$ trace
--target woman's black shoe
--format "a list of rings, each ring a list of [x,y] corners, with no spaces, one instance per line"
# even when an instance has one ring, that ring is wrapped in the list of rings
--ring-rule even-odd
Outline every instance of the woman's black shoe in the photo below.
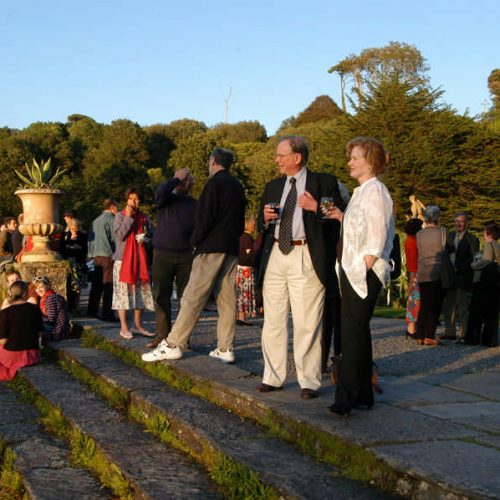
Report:
[[[345,416],[349,416],[351,410],[343,409],[339,407],[334,403],[329,408],[330,411],[338,415]]]
[[[405,336],[409,338],[414,339],[415,337],[415,333],[412,333],[407,330],[405,333]]]

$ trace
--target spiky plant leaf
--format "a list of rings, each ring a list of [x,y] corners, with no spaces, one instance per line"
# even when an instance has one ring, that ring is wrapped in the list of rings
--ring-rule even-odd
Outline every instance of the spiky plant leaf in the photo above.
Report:
[[[52,188],[55,183],[59,181],[64,173],[66,173],[66,169],[57,168],[56,172],[54,174],[54,167],[50,158],[46,161],[42,160],[39,164],[33,157],[32,165],[25,164],[27,175],[22,174],[16,170],[16,173],[21,180],[30,188]]]
[[[25,183],[25,185],[29,187],[30,188],[35,188],[36,186],[34,183],[19,172],[16,169],[15,171],[16,173],[21,180],[21,181]]]

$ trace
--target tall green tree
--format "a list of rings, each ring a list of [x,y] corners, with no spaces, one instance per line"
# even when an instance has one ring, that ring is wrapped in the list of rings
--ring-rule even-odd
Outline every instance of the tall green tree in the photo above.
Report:
[[[342,60],[328,70],[329,73],[337,73],[340,79],[342,102],[342,110],[346,112],[346,97],[359,108],[369,85],[378,85],[387,80],[395,79],[402,83],[407,83],[414,87],[427,86],[428,82],[427,72],[429,68],[420,52],[415,46],[399,42],[391,42],[387,45],[379,48],[369,48],[362,50],[359,55],[352,54]]]
[[[353,135],[368,135],[380,139],[391,154],[392,159],[390,167],[384,176],[384,180],[391,192],[397,209],[397,216],[399,223],[403,223],[409,207],[408,197],[414,193],[426,204],[437,204],[443,209],[446,217],[450,218],[452,209],[450,200],[458,195],[458,183],[461,177],[459,162],[462,158],[464,145],[476,129],[476,123],[470,118],[459,116],[448,107],[440,102],[442,92],[425,88],[415,89],[410,82],[402,82],[394,78],[379,85],[369,87],[369,92],[364,98],[360,109],[351,122]]]
[[[265,127],[257,121],[242,121],[234,124],[224,123],[218,124],[211,128],[216,132],[219,133],[224,140],[232,144],[243,143],[265,142],[267,139],[267,135]]]
[[[110,125],[104,125],[101,141],[86,154],[84,161],[83,179],[85,183],[83,195],[77,199],[78,193],[72,192],[72,203],[80,205],[81,212],[95,211],[100,205],[103,198],[112,197],[123,200],[125,191],[130,187],[135,186],[143,192],[143,203],[147,207],[152,206],[152,197],[147,170],[149,155],[147,148],[147,137],[144,131],[138,124],[126,119],[114,120]]]

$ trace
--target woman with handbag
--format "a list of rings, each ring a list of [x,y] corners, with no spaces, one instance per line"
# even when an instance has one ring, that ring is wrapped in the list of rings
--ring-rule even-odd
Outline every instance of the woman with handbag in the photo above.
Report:
[[[145,245],[148,241],[148,233],[150,226],[149,218],[139,208],[141,200],[140,194],[136,188],[130,188],[126,194],[126,205],[124,209],[116,214],[114,220],[114,229],[116,250],[113,256],[114,263],[113,270],[113,292],[112,309],[118,310],[121,328],[120,337],[129,340],[133,338],[133,332],[150,337],[156,335],[145,330],[141,323],[143,310],[154,311],[154,303],[151,289],[147,256]],[[127,324],[127,310],[134,310],[134,327],[132,333]]]
[[[419,344],[427,346],[436,346],[440,344],[439,340],[435,339],[435,333],[444,298],[444,292],[441,274],[441,270],[445,257],[445,252],[449,252],[452,247],[449,244],[446,229],[439,227],[440,209],[434,205],[430,205],[425,208],[424,215],[425,228],[416,233],[418,255],[417,274],[417,280],[420,293],[420,309],[415,338]]]

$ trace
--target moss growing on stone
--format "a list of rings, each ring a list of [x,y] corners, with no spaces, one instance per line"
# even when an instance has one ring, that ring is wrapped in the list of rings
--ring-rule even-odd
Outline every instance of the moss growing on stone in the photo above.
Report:
[[[77,428],[72,426],[69,421],[65,419],[60,409],[53,405],[45,398],[20,374],[11,382],[11,387],[18,391],[24,401],[35,405],[41,414],[41,420],[46,428],[59,437],[63,437],[69,442],[72,453],[73,463],[89,469],[93,474],[97,476],[103,485],[111,489],[113,493],[121,498],[133,498],[133,489],[116,465],[110,462],[98,448],[93,440],[84,434]]]
[[[70,438],[70,444],[72,451],[72,456],[75,464],[86,468],[90,470],[98,477],[102,484],[108,487],[113,493],[121,498],[133,498],[133,491],[129,483],[123,475],[118,467],[107,459],[100,451],[93,439],[85,435],[76,429],[73,429]]]
[[[378,487],[387,491],[395,491],[399,476],[390,467],[386,465],[370,452],[357,445],[345,441],[330,434],[284,417],[269,410],[262,423],[268,430],[270,435],[285,440],[302,452],[322,461],[329,463],[342,470],[342,474],[349,478],[367,483],[374,484]]]
[[[125,411],[128,406],[129,397],[128,392],[119,387],[111,386],[103,381],[101,378],[91,373],[86,369],[82,367],[77,363],[62,358],[59,363],[62,368],[84,383],[95,393],[102,395],[113,407],[119,411]]]
[[[230,409],[242,417],[248,418],[268,429],[270,434],[286,441],[297,449],[317,459],[331,464],[338,468],[346,477],[376,486],[386,491],[398,492],[398,482],[402,477],[414,483],[414,479],[396,472],[382,461],[378,459],[369,451],[358,445],[347,442],[328,433],[274,413],[270,411],[263,417],[257,412],[249,412],[243,406]],[[95,332],[87,331],[83,336],[86,345],[104,350],[116,356],[126,363],[138,367],[153,377],[163,381],[172,386],[208,400],[221,406],[221,401],[213,392],[209,384],[190,378],[190,383],[185,382],[186,376],[178,376],[170,366],[159,363],[143,363],[138,353],[131,351],[116,344]]]
[[[16,454],[11,449],[7,447],[3,439],[0,436],[0,461],[1,465],[0,470],[0,500],[10,500],[26,498],[26,495],[21,475],[16,471],[15,466]]]
[[[130,419],[142,425],[150,432],[163,442],[188,455],[206,467],[215,483],[220,486],[225,497],[237,499],[244,498],[279,498],[278,494],[273,487],[263,484],[257,474],[247,467],[235,462],[212,447],[205,445],[200,448],[180,439],[172,429],[171,423],[166,415],[127,398],[125,404],[118,407],[119,411],[126,412]],[[61,366],[99,395],[112,403],[112,392],[118,388],[109,384],[103,379],[95,375],[91,371],[75,362],[61,361]],[[179,379],[178,385],[182,387],[192,387],[192,381],[186,377]]]

